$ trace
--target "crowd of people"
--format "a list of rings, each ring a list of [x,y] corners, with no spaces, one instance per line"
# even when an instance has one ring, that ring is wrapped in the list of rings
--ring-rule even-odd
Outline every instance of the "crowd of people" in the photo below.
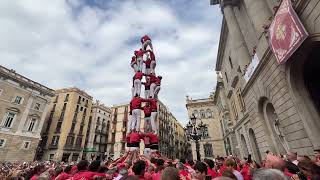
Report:
[[[320,180],[320,150],[315,150],[314,160],[306,156],[299,156],[293,152],[288,152],[285,156],[281,157],[268,152],[265,159],[260,163],[251,159],[250,154],[247,159],[241,160],[235,156],[219,157],[212,159],[205,159],[202,161],[198,161],[179,159],[172,160],[162,157],[156,152],[152,154],[150,159],[143,155],[139,155],[139,151],[131,151],[114,161],[101,162],[100,160],[95,160],[90,162],[86,160],[82,160],[77,163],[74,162],[70,163],[44,162],[2,163],[0,171],[0,179],[7,180],[100,180],[107,180],[111,179],[118,180],[207,180],[211,179],[224,180],[264,180],[268,179],[285,180],[289,179],[298,180]]]

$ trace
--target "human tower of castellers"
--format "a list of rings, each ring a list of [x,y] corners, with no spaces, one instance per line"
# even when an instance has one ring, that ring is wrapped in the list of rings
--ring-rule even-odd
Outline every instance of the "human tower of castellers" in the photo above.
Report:
[[[158,94],[161,88],[161,82],[162,78],[161,76],[157,76],[155,72],[156,62],[154,51],[152,44],[151,39],[148,35],[144,35],[141,39],[141,43],[142,47],[138,50],[134,51],[134,55],[131,60],[131,66],[134,72],[132,84],[132,98],[130,104],[130,117],[127,134],[126,140],[127,144],[126,152],[134,152],[138,153],[140,150],[139,146],[141,139],[144,141],[145,148],[144,149],[144,155],[148,157],[152,154],[157,154],[158,146],[158,138],[157,134],[158,132],[156,124]],[[144,113],[144,127],[142,132],[140,128],[141,118],[141,111],[145,112]],[[140,98],[141,92],[141,86],[144,85],[144,98]],[[143,83],[143,79],[145,80]]]

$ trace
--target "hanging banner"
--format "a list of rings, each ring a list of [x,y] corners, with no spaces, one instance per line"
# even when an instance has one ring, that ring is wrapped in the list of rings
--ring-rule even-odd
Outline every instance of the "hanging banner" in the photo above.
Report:
[[[285,63],[291,56],[300,46],[308,36],[308,34],[292,6],[291,0],[282,0],[282,2],[269,29],[269,42],[272,50],[276,57],[277,61],[281,64]]]

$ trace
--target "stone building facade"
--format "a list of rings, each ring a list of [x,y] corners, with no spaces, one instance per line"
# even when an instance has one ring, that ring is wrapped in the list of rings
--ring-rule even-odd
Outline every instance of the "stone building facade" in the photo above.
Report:
[[[227,144],[228,153],[238,153],[242,157],[246,157],[251,153],[256,160],[264,159],[266,150],[270,150],[277,154],[284,154],[289,150],[294,151],[302,155],[313,155],[313,149],[319,149],[320,121],[320,95],[319,74],[320,70],[319,59],[320,21],[319,17],[320,11],[320,5],[319,0],[293,0],[293,6],[299,17],[309,34],[309,37],[291,57],[286,63],[280,65],[269,47],[267,29],[273,19],[275,11],[281,1],[273,0],[211,0],[211,5],[219,4],[223,13],[223,20],[216,66],[216,70],[222,79],[218,82],[215,99],[218,107],[221,105],[220,116],[224,129],[224,137]],[[258,61],[257,65],[250,78],[245,79],[246,67],[252,63],[254,59]]]
[[[186,138],[183,127],[170,111],[168,107],[167,107],[160,101],[158,101],[158,109],[157,122],[156,122],[159,128],[159,150],[162,155],[172,159],[179,158],[186,158]]]
[[[46,120],[46,124],[43,129],[42,134],[42,139],[39,146],[42,151],[39,155],[43,160],[47,160],[62,161],[66,162],[71,161],[75,161],[86,158],[82,156],[84,148],[86,136],[92,105],[92,97],[85,92],[77,88],[66,88],[64,89],[60,89],[55,91],[55,97],[52,98],[52,102],[50,106],[48,115]]]
[[[165,105],[160,101],[158,101],[158,114],[156,119],[156,123],[159,130],[159,150],[162,155],[167,157],[176,158],[180,158],[185,157],[185,145],[186,147],[184,131],[182,126]],[[109,133],[108,147],[108,151],[113,158],[117,158],[125,152],[125,147],[126,143],[125,139],[128,128],[127,129],[130,118],[129,111],[129,104],[121,104],[119,105],[114,105],[112,108],[112,114],[111,129]],[[142,110],[141,117],[141,121],[140,128],[142,132],[144,128],[144,115]],[[140,145],[141,149],[140,153],[143,153],[144,144],[142,142]]]
[[[17,73],[13,70],[10,70],[0,65],[0,161],[33,161],[36,153],[38,144],[41,137],[40,134],[45,121],[45,119],[49,106],[51,98],[54,96],[53,90],[46,87],[23,76]]]
[[[192,99],[187,96],[186,102],[186,106],[188,113],[188,117],[192,117],[193,115],[197,118],[196,125],[198,125],[202,121],[207,127],[205,131],[202,135],[202,139],[200,141],[200,151],[201,159],[207,158],[212,159],[218,156],[225,156],[225,151],[222,132],[221,127],[218,116],[218,113],[212,97],[207,98],[203,99]],[[190,141],[193,155],[192,155],[195,160],[197,156],[196,153],[196,145],[194,141]]]
[[[108,140],[111,123],[111,115],[112,111],[110,107],[108,107],[96,100],[96,101],[97,102],[93,103],[89,119],[85,143],[85,148],[83,151],[85,155],[86,159],[96,159],[103,160],[107,157],[109,153],[107,150],[107,142]]]

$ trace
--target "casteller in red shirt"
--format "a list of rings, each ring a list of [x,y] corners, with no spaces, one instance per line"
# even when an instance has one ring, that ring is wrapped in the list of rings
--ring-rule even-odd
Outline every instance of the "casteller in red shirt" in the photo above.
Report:
[[[145,51],[141,49],[139,50],[134,51],[135,56],[138,57],[142,57],[144,55]]]
[[[151,115],[151,109],[152,111],[151,106],[144,106],[143,109],[145,117],[150,117]]]
[[[157,111],[157,102],[158,100],[154,98],[150,98],[152,99],[148,99],[146,100],[150,103],[151,109],[153,112],[156,111]]]
[[[241,173],[244,179],[245,180],[251,180],[252,178],[250,174],[250,165],[249,164],[245,164],[242,169]]]
[[[209,167],[207,167],[207,174],[211,176],[212,179],[218,176],[217,172]]]
[[[145,136],[148,136],[150,139],[150,144],[157,144],[159,140],[158,141],[158,136],[150,132],[146,133]]]
[[[141,104],[143,102],[147,102],[147,100],[139,97],[140,96],[137,96],[133,97],[133,98],[130,103],[130,109],[131,111],[135,109],[142,109]]]
[[[139,143],[141,138],[142,140],[144,136],[141,134],[137,132],[132,132],[130,136],[130,143]]]
[[[148,35],[143,35],[145,36],[141,37],[141,42],[142,44],[148,40],[152,40],[151,39]]]

